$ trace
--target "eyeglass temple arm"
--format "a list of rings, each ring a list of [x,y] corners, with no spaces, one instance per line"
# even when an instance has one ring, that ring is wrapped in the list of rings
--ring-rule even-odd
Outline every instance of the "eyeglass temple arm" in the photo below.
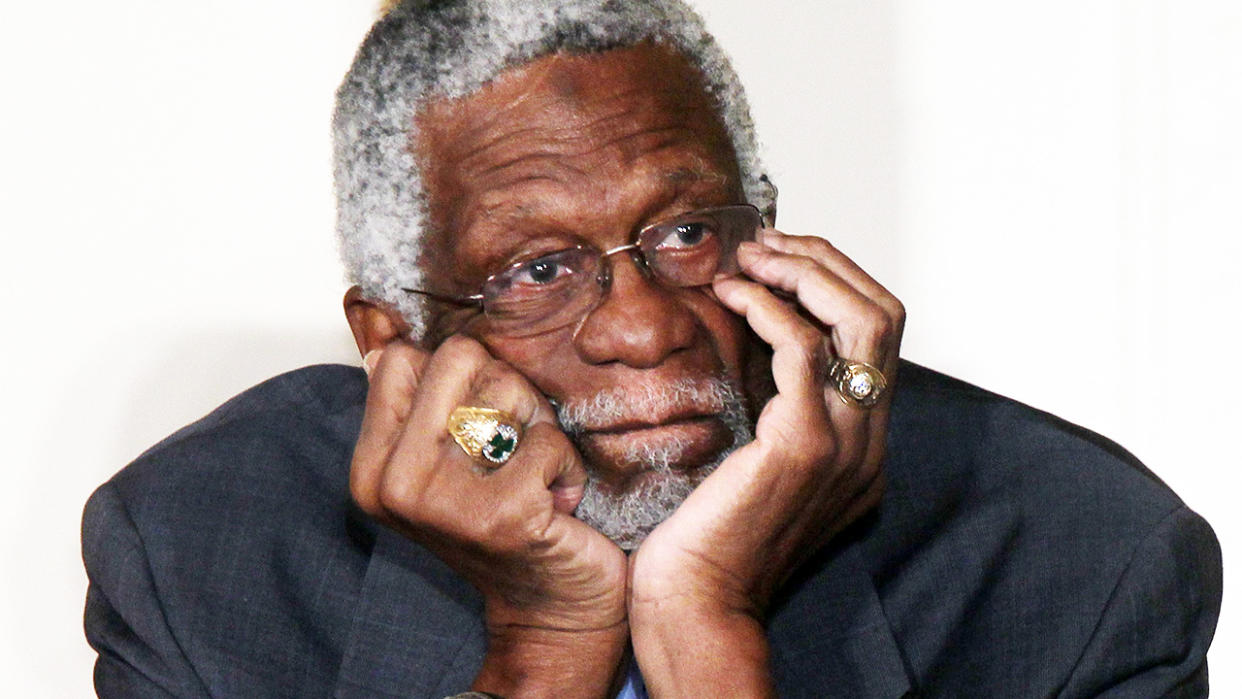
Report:
[[[438,301],[463,306],[476,305],[481,304],[484,299],[483,294],[478,294],[466,296],[457,296],[447,295],[423,290],[401,287],[403,292],[424,296],[432,299]]]

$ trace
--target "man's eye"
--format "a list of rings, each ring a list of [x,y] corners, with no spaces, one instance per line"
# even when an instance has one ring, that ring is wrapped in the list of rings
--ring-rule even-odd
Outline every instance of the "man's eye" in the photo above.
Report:
[[[566,265],[556,260],[547,258],[539,258],[517,268],[512,275],[513,282],[517,284],[546,285],[550,284],[565,276],[572,274],[572,270]]]
[[[665,249],[692,248],[700,245],[714,233],[707,224],[700,222],[677,223],[659,243],[658,248]]]

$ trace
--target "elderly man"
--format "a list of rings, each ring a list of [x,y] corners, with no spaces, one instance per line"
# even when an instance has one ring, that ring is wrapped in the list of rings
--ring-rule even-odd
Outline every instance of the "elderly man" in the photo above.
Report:
[[[898,360],[904,309],[893,296],[824,240],[775,231],[775,190],[760,170],[744,97],[729,64],[694,14],[674,0],[518,2],[402,2],[373,28],[339,92],[335,123],[341,246],[354,281],[344,308],[369,374],[342,367],[309,367],[260,385],[150,451],[95,493],[86,511],[87,635],[99,653],[95,684],[102,696],[447,696],[469,688],[497,696],[989,696],[1202,695],[1220,591],[1219,552],[1209,527],[1120,448],[1054,418]]]

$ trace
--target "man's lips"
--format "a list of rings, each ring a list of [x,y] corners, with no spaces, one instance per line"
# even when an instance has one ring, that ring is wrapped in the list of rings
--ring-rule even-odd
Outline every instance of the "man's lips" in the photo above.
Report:
[[[719,416],[713,414],[682,416],[658,421],[640,420],[628,420],[615,423],[605,427],[583,430],[583,436],[627,435],[636,436],[637,433],[660,430],[664,428],[693,427],[719,421]]]
[[[606,481],[616,481],[617,486],[653,466],[644,460],[647,455],[660,455],[667,460],[667,467],[678,471],[696,468],[712,460],[715,455],[732,443],[732,433],[717,415],[697,415],[692,417],[652,423],[638,421],[617,423],[604,430],[587,431],[580,434],[578,441],[588,459],[603,469]]]

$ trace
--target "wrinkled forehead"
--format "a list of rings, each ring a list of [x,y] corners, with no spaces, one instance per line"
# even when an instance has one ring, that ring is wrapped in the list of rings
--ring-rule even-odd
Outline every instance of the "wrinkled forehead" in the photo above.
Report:
[[[681,148],[696,162],[686,163],[678,176],[691,177],[723,173],[737,180],[736,158],[712,97],[707,93],[703,77],[683,56],[661,45],[649,43],[592,54],[552,54],[507,71],[479,91],[464,98],[431,101],[416,117],[414,150],[422,166],[434,220],[450,225],[443,217],[451,200],[477,192],[502,191],[522,180],[574,175],[573,170],[591,168],[598,177],[606,177],[609,168],[633,168],[647,155],[671,144]]]

